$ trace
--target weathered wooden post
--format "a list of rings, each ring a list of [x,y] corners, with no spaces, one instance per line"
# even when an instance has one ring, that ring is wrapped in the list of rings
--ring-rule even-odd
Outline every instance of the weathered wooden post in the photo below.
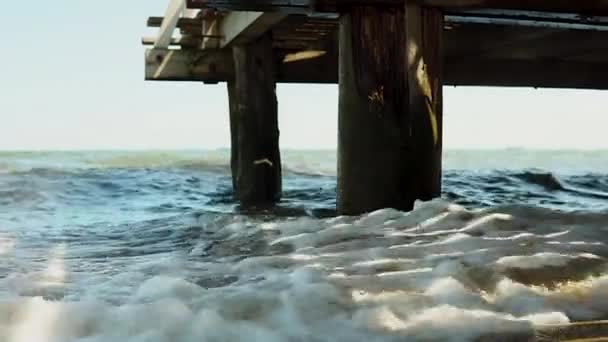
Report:
[[[234,190],[236,198],[246,207],[271,205],[280,199],[282,185],[279,143],[278,113],[276,93],[276,60],[273,52],[271,36],[267,35],[243,45],[237,45],[233,47],[233,54],[235,74],[234,80],[228,83],[228,88],[230,107],[230,121],[232,140],[231,164]]]
[[[357,214],[388,207],[404,210],[411,210],[416,199],[429,199],[441,194],[442,111],[442,62],[441,40],[443,28],[443,15],[439,10],[414,5],[400,6],[353,6],[340,16],[339,82],[340,86],[339,107],[338,186],[338,213],[343,214]]]

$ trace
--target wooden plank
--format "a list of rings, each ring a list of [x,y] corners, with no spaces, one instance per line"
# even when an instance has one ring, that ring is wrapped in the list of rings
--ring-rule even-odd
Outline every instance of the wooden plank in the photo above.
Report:
[[[242,44],[253,40],[263,35],[282,20],[288,15],[281,13],[246,12],[231,12],[222,19],[220,23],[219,34],[223,36],[219,47],[227,47],[236,44]]]
[[[177,25],[179,19],[181,15],[185,12],[186,8],[186,0],[171,0],[169,4],[162,22],[161,26],[159,30],[159,34],[154,47],[159,49],[163,49],[167,48],[170,44],[174,31]]]
[[[202,24],[202,19],[198,18],[179,18],[176,24],[176,28],[182,29],[195,26],[200,28]],[[147,21],[147,27],[161,27],[163,21],[163,17],[149,17]]]
[[[172,46],[180,46],[186,48],[196,48],[200,43],[200,38],[191,37],[187,36],[183,36],[179,38],[172,38],[170,44]],[[142,45],[155,45],[156,41],[156,37],[142,37]]]
[[[210,83],[215,83],[233,79],[234,75],[234,71],[231,51],[176,50],[164,49],[147,49],[145,57],[145,79],[153,81],[155,80],[172,81],[200,81]]]

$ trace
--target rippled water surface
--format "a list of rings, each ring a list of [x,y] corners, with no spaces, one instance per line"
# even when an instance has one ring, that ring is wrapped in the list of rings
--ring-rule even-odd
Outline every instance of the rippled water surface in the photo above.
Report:
[[[335,153],[330,151],[285,151],[284,199],[275,211],[249,215],[241,214],[232,199],[227,151],[187,152],[148,152],[0,153],[0,340],[7,342],[197,341],[474,341],[486,338],[533,334],[536,327],[551,323],[608,319],[608,276],[606,265],[608,234],[608,152],[502,150],[498,151],[450,151],[446,152],[443,199],[417,205],[412,214],[386,209],[358,217],[335,217]]]

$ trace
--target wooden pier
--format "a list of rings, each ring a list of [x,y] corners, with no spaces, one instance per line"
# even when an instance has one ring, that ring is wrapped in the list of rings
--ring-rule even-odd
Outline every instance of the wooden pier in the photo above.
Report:
[[[149,17],[148,26],[160,28],[158,36],[143,39],[143,43],[152,47],[146,51],[145,78],[152,81],[197,81],[207,83],[226,82],[230,103],[233,184],[237,198],[245,206],[267,205],[279,201],[281,192],[281,166],[275,83],[339,83],[338,210],[339,214],[358,214],[386,207],[410,210],[416,199],[430,199],[441,194],[442,115],[442,85],[515,86],[564,88],[608,89],[608,0],[216,0],[171,0],[164,17]]]

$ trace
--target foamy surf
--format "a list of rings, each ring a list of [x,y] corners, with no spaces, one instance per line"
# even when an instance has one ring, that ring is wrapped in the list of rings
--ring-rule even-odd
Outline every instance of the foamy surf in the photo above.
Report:
[[[183,252],[166,252],[149,257],[137,256],[123,258],[121,262],[109,261],[94,273],[81,261],[70,257],[70,243],[45,252],[46,268],[40,270],[12,267],[0,283],[9,293],[0,304],[0,340],[9,342],[212,341],[511,341],[559,340],[559,334],[568,334],[567,338],[604,336],[604,325],[557,328],[573,322],[608,319],[608,274],[606,265],[608,233],[608,214],[566,213],[533,207],[515,206],[472,210],[440,200],[419,204],[412,213],[382,210],[359,217],[267,219],[238,216],[221,217],[213,220],[202,214],[185,223],[189,233],[199,241]],[[2,255],[16,257],[19,242],[16,236],[3,236]]]

